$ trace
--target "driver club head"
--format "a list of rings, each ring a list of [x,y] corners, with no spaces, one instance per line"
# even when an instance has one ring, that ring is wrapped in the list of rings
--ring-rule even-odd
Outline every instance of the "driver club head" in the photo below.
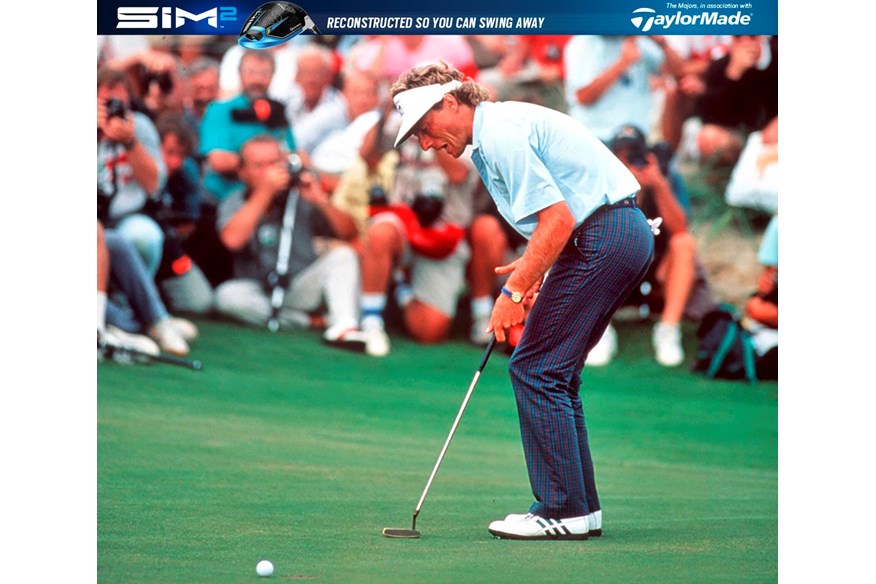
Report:
[[[393,528],[384,528],[381,534],[385,537],[392,538],[411,539],[420,538],[421,534],[419,531],[413,529]]]
[[[312,20],[300,6],[289,2],[276,1],[263,4],[256,9],[245,22],[242,28],[237,42],[245,48],[258,49],[264,49],[281,44],[308,30],[316,34],[321,34]]]

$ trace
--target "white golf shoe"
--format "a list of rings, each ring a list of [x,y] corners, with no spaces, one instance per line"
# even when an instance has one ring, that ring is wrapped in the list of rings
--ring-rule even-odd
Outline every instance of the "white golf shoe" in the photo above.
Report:
[[[383,327],[365,321],[363,324],[363,331],[365,338],[365,350],[366,354],[376,357],[383,357],[389,354],[390,350],[390,341],[388,336]]]
[[[586,516],[562,519],[548,519],[532,514],[526,514],[523,518],[511,520],[506,519],[492,522],[488,529],[491,534],[502,539],[529,540],[546,540],[550,539],[563,540],[588,540],[589,524]]]
[[[684,354],[681,341],[681,331],[679,325],[669,325],[662,322],[659,322],[654,325],[652,336],[652,341],[655,353],[655,359],[661,365],[667,367],[674,367],[682,364],[684,360]]]
[[[588,537],[598,537],[602,535],[602,512],[601,510],[590,513],[586,516],[588,524]],[[528,514],[510,514],[505,517],[505,521],[520,521],[526,518]]]

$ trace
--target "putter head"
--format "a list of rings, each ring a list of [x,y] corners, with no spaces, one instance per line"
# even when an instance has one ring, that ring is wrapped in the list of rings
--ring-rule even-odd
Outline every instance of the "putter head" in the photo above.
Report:
[[[266,3],[258,7],[244,23],[239,36],[238,43],[245,48],[258,49],[264,49],[278,45],[291,39],[306,30],[310,30],[315,34],[319,34],[318,28],[304,10],[299,6],[290,2],[277,1]]]
[[[413,529],[393,528],[384,528],[382,534],[384,537],[393,538],[415,539],[420,537],[421,533],[418,531]]]

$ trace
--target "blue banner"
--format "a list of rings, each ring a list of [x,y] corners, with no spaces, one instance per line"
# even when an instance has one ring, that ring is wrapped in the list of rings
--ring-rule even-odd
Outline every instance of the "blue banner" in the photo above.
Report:
[[[304,0],[296,4],[304,10],[321,34],[341,35],[482,34],[566,34],[651,35],[771,35],[778,34],[778,0],[723,1],[607,0],[584,0],[536,3],[531,1],[511,0],[502,3],[468,0],[447,0],[427,6],[419,2],[416,7],[408,0],[381,0],[371,3],[349,0],[316,1]],[[161,0],[153,4],[128,0],[98,0],[98,34],[179,35],[239,35],[245,22],[264,2],[255,0]]]

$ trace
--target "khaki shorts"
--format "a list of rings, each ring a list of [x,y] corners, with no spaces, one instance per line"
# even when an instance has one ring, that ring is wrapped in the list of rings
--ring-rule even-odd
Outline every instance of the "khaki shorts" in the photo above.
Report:
[[[466,285],[466,269],[470,256],[470,248],[465,240],[461,241],[452,254],[442,259],[433,259],[414,252],[405,238],[405,247],[400,264],[410,272],[410,283],[416,299],[451,318],[455,317],[458,300]],[[402,234],[406,232],[400,220],[393,214],[381,214],[371,220],[381,222],[385,221],[395,224]]]

